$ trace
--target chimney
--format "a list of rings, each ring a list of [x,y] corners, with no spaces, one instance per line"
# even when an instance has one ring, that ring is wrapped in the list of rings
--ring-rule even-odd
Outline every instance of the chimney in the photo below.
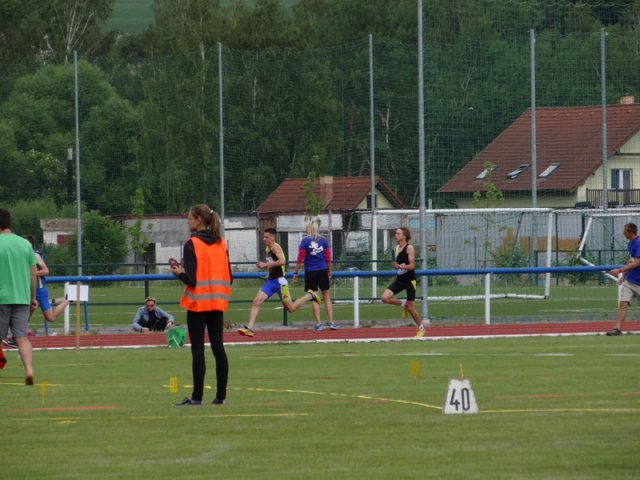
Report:
[[[620,104],[625,105],[630,105],[635,103],[635,96],[632,95],[628,93],[626,93],[620,97]]]
[[[332,200],[334,195],[333,190],[333,176],[322,176],[319,178],[320,186],[320,197],[322,202],[324,206],[328,205]]]

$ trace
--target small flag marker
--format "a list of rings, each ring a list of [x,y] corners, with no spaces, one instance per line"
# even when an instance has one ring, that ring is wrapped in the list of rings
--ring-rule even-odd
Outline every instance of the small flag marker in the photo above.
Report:
[[[48,383],[47,381],[43,381],[41,384],[41,388],[40,391],[42,400],[42,404],[45,404],[48,391]]]
[[[415,360],[414,360],[410,362],[410,372],[412,377],[416,380],[420,377],[420,365],[419,361]]]
[[[169,392],[172,393],[178,393],[178,378],[175,376],[171,376],[169,379]]]

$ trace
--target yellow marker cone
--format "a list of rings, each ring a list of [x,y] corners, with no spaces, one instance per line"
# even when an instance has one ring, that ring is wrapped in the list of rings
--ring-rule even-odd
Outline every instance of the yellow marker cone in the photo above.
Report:
[[[45,404],[48,388],[48,383],[47,381],[43,381],[41,384],[41,392],[42,404]]]
[[[420,365],[419,361],[415,360],[410,362],[410,372],[415,381],[420,375]]]
[[[178,380],[176,376],[171,376],[169,379],[169,392],[172,393],[178,393]]]

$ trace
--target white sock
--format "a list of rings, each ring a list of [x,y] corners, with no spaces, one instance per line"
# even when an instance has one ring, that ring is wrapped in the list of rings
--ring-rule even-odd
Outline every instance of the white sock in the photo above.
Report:
[[[403,308],[407,307],[406,306],[407,301],[408,300],[404,299],[402,300],[401,301],[401,305],[399,305]]]

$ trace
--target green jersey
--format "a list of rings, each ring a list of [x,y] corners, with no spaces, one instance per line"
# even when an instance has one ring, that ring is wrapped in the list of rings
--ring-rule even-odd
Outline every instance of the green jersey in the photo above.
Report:
[[[36,265],[36,260],[30,242],[23,238],[14,234],[0,234],[0,304],[11,305],[9,304],[28,305],[31,303],[31,267]]]

